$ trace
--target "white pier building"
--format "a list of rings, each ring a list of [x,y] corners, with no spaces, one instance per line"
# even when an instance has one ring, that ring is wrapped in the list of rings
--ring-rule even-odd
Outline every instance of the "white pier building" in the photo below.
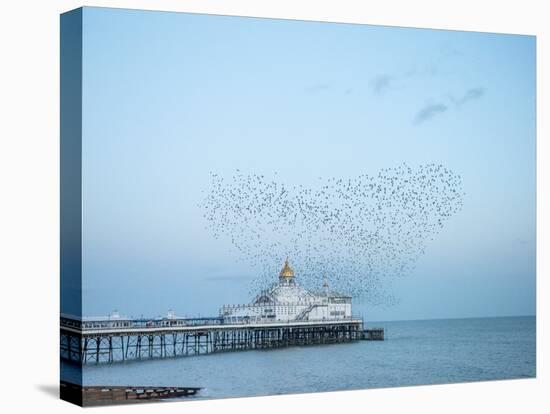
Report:
[[[340,294],[330,291],[325,281],[322,292],[315,293],[302,288],[295,280],[294,272],[287,260],[279,275],[279,281],[270,288],[261,292],[256,297],[251,304],[235,305],[224,305],[220,310],[220,316],[225,323],[275,321],[287,322],[300,321],[343,320],[352,318],[351,296]]]

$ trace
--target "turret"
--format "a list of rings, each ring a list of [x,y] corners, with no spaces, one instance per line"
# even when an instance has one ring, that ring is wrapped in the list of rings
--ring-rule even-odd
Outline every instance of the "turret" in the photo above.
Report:
[[[285,264],[279,275],[279,282],[282,283],[289,284],[294,283],[294,272],[292,268],[289,266],[288,257],[285,261]]]

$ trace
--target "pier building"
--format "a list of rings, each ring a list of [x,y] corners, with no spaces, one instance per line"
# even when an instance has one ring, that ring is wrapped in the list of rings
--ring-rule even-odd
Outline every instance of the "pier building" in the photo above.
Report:
[[[326,280],[320,293],[306,290],[297,283],[294,272],[287,259],[279,275],[278,281],[269,288],[260,292],[250,304],[234,305],[224,305],[219,312],[221,318],[228,323],[240,322],[283,321],[281,322],[316,320],[334,320],[352,318],[351,296],[331,291]]]

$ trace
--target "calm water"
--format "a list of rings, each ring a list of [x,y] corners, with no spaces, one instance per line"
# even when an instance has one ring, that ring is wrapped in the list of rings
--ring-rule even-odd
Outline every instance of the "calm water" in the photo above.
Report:
[[[345,344],[288,348],[266,351],[248,351],[183,358],[123,363],[111,365],[89,365],[84,368],[84,383],[88,385],[108,384],[113,385],[142,384],[193,386],[204,387],[198,398],[251,396],[400,386],[534,377],[536,373],[535,317],[513,317],[371,323],[370,326],[385,326],[388,340],[381,342],[361,341]]]

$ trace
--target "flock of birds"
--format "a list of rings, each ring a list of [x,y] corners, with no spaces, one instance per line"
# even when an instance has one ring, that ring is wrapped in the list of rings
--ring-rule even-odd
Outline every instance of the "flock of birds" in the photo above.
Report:
[[[325,279],[332,290],[351,295],[361,303],[392,305],[397,300],[392,293],[392,284],[398,278],[410,274],[419,258],[425,252],[426,244],[438,234],[448,220],[462,208],[464,196],[461,177],[440,164],[425,164],[413,169],[403,164],[396,167],[384,169],[374,176],[364,174],[354,178],[319,178],[315,186],[287,185],[265,176],[252,173],[247,174],[237,170],[233,176],[226,178],[211,172],[211,187],[201,205],[208,226],[215,238],[227,238],[237,250],[241,259],[256,267],[259,276],[254,281],[252,290],[262,289],[273,283],[285,258],[289,258],[301,285],[311,289],[319,289]]]

